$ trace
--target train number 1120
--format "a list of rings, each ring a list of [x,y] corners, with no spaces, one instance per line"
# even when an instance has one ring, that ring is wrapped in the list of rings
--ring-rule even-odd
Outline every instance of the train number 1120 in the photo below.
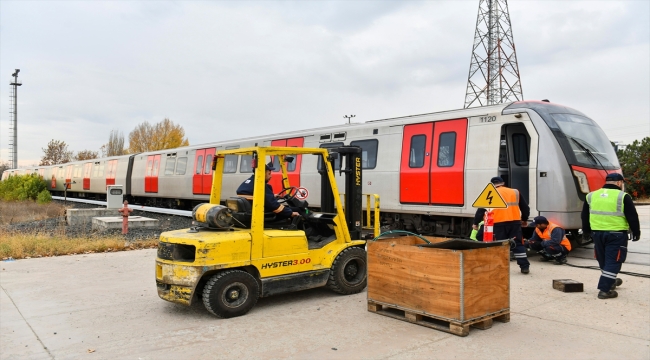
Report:
[[[480,122],[482,123],[491,122],[495,122],[496,120],[496,116],[486,116],[484,117],[480,117]]]

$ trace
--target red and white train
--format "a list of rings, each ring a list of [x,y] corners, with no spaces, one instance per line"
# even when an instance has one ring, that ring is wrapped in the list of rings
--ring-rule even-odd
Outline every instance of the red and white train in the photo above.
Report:
[[[517,188],[530,204],[531,216],[543,215],[567,229],[570,236],[579,242],[580,214],[586,193],[602,187],[607,172],[621,172],[614,149],[598,124],[579,111],[545,101],[524,101],[492,106],[424,114],[313,129],[143,153],[47,166],[5,171],[2,178],[18,173],[38,173],[47,180],[49,190],[55,195],[63,195],[65,183],[69,183],[66,196],[93,199],[104,199],[107,185],[122,184],[130,202],[150,206],[190,209],[195,203],[208,201],[212,176],[210,164],[216,150],[253,146],[337,147],[343,145],[357,145],[363,148],[363,171],[364,193],[377,193],[381,196],[382,226],[427,234],[464,236],[469,233],[474,210],[472,203],[493,176],[500,175],[510,187]],[[318,207],[320,199],[319,160],[298,157],[289,166],[290,184],[308,188],[310,206]],[[239,184],[252,174],[250,157],[227,156],[225,165],[222,199],[232,196]],[[276,174],[270,182],[276,192],[281,190],[280,174]]]

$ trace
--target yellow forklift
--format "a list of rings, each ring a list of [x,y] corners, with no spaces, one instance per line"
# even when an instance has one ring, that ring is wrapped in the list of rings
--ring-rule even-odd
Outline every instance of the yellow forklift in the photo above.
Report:
[[[197,205],[193,211],[193,228],[161,233],[156,262],[156,281],[159,298],[188,306],[201,299],[208,312],[226,318],[244,315],[253,308],[259,298],[324,286],[340,294],[358,293],[366,287],[367,279],[366,240],[362,239],[362,181],[361,148],[352,146],[345,146],[333,149],[281,147],[257,147],[220,151],[215,156],[212,165],[214,171],[210,203]],[[299,189],[288,184],[287,163],[293,161],[295,155],[318,156],[321,163],[321,207],[319,212],[311,212],[306,201],[300,199]],[[232,194],[222,206],[220,202],[225,155],[253,155],[254,185],[252,200]],[[285,206],[290,206],[301,215],[292,219],[274,220],[275,214],[264,212],[265,178],[264,160],[268,157],[279,157],[282,173],[284,189],[278,194]],[[345,207],[341,202],[332,165],[333,161],[341,161],[341,173],[345,173]],[[379,223],[375,221],[374,235],[379,233]]]

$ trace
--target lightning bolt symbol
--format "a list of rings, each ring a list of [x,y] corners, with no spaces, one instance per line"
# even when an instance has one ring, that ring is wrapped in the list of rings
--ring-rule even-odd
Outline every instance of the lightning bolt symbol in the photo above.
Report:
[[[488,199],[489,205],[491,205],[493,198],[493,196],[491,196],[492,191],[490,189],[486,197],[487,201]]]

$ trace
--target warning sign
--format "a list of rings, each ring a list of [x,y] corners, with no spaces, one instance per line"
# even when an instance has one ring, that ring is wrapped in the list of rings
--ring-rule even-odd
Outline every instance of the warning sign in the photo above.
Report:
[[[495,187],[492,183],[488,183],[488,184],[475,201],[472,206],[476,208],[507,208],[507,205]]]
[[[295,197],[300,200],[304,200],[308,198],[309,194],[309,191],[305,188],[301,187],[297,189]]]

